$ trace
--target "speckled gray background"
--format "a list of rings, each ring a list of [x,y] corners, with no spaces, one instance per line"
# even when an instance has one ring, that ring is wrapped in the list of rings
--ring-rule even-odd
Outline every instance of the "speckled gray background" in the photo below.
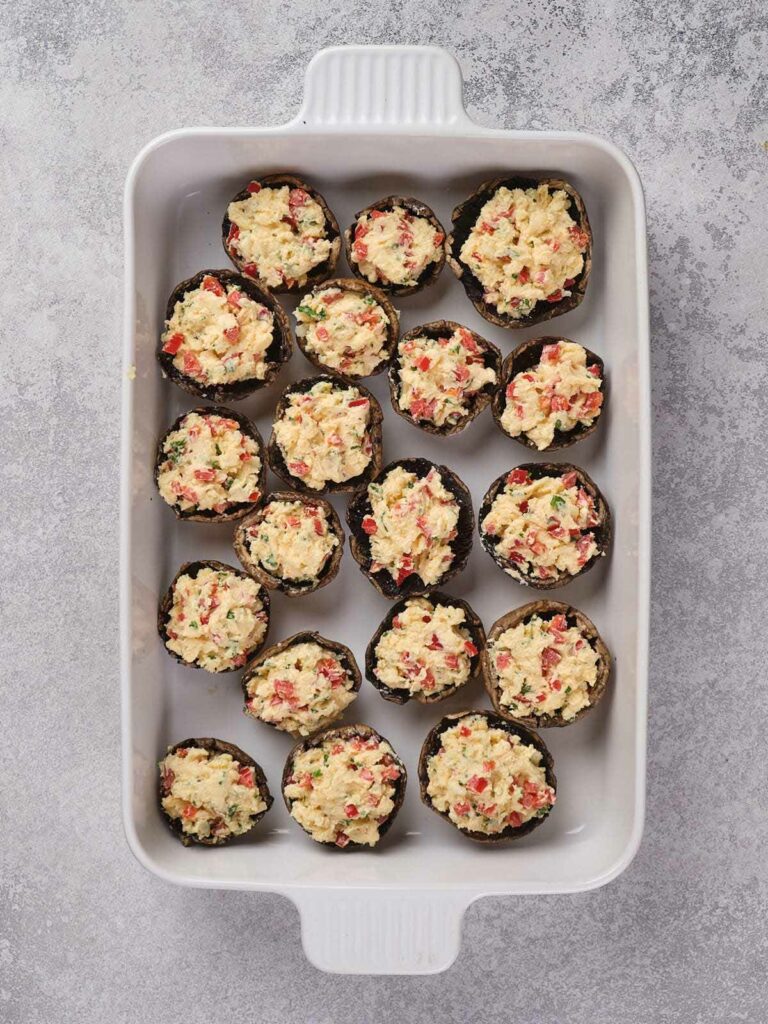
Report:
[[[635,4],[628,0],[551,3],[433,0],[427,3],[125,2],[17,3],[3,5],[0,58],[2,498],[3,771],[0,801],[0,1020],[13,1024],[248,1020],[265,1024],[364,1022],[583,1024],[764,1022],[767,1018],[766,628],[765,398],[766,110],[766,14],[762,3]],[[426,979],[343,978],[319,974],[302,959],[295,909],[284,898],[169,888],[137,866],[123,839],[118,800],[117,561],[118,393],[122,264],[120,194],[128,162],[151,136],[187,124],[236,125],[285,121],[299,104],[304,66],[318,47],[341,42],[429,42],[448,46],[462,61],[470,113],[480,121],[510,126],[584,129],[610,137],[634,159],[646,187],[649,212],[654,393],[654,568],[648,817],[644,842],[632,867],[608,888],[576,897],[481,900],[467,914],[462,955],[450,973]],[[84,750],[94,752],[94,776],[84,773]]]

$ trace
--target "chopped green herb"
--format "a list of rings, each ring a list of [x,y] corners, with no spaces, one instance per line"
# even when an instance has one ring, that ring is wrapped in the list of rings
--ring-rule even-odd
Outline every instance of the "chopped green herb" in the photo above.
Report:
[[[564,507],[566,503],[564,498],[560,495],[556,494],[552,496],[550,504],[554,509],[559,510]]]
[[[310,306],[300,305],[297,310],[299,312],[313,320],[320,321],[327,319],[328,314],[326,310],[316,310]]]
[[[233,619],[235,618],[235,614],[233,610],[229,610],[227,613],[226,618],[229,619]]]

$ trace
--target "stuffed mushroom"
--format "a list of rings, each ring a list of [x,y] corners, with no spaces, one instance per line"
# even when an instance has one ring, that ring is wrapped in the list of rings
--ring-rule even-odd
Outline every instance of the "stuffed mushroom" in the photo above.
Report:
[[[560,586],[593,567],[607,552],[611,538],[611,521],[609,509],[599,489],[584,471],[570,464],[532,463],[519,466],[495,480],[484,497],[478,518],[480,535],[484,547],[500,567],[517,581],[539,589],[549,589]]]
[[[213,738],[189,738],[169,748],[167,754],[158,762],[160,807],[172,831],[184,845],[221,846],[250,831],[269,809],[273,801],[263,770],[249,755],[233,744]]]
[[[173,510],[178,519],[206,522],[223,522],[243,517],[258,505],[265,493],[266,465],[264,445],[258,430],[246,417],[220,406],[199,407],[181,415],[161,437],[157,447],[154,476],[160,495]]]
[[[320,284],[302,298],[294,314],[297,322],[296,333],[298,345],[306,358],[321,370],[338,373],[349,379],[357,379],[378,374],[386,367],[397,342],[400,321],[397,312],[385,294],[366,282],[353,278],[337,278]]]
[[[596,705],[605,691],[611,669],[611,656],[596,628],[588,617],[573,607],[556,601],[540,600],[516,609],[501,617],[491,628],[483,655],[483,670],[485,685],[496,711],[504,717],[533,727],[564,726],[576,721]]]
[[[280,590],[290,597],[312,592],[330,583],[338,572],[344,547],[344,533],[337,514],[330,503],[320,498],[290,491],[272,492],[261,507],[238,524],[234,539],[234,548],[243,567],[267,588]]]
[[[546,746],[537,733],[518,723],[513,723],[491,712],[470,710],[446,716],[430,731],[422,748],[418,768],[421,796],[424,803],[468,838],[485,843],[513,840],[528,834],[548,817],[556,801],[556,783],[553,760]]]
[[[394,605],[381,624],[368,646],[365,659],[366,677],[379,691],[383,699],[399,704],[415,699],[421,703],[432,703],[445,699],[479,675],[485,638],[482,622],[465,601],[436,591],[429,591],[425,595],[406,598]]]
[[[272,295],[258,287],[254,282],[230,270],[205,270],[176,286],[168,301],[165,321],[157,353],[158,360],[166,376],[185,391],[213,401],[238,400],[271,383],[291,354],[291,333],[287,316]]]
[[[242,680],[245,701],[244,712],[250,716],[297,737],[305,737],[327,727],[340,717],[357,696],[361,683],[361,674],[351,650],[342,644],[325,638],[316,632],[305,631],[296,634],[264,651],[249,664]]]
[[[590,274],[592,235],[584,203],[578,192],[567,182],[557,178],[510,176],[483,183],[475,193],[452,212],[453,230],[447,241],[450,264],[476,309],[487,320],[505,328],[521,328],[550,319],[576,307],[583,299]]]
[[[372,204],[356,214],[353,224],[345,231],[345,244],[348,264],[355,275],[394,295],[404,296],[415,292],[434,282],[442,271],[445,261],[445,232],[432,210],[425,204],[411,197],[388,196]]]
[[[496,389],[501,373],[501,356],[497,347],[458,323],[442,320],[425,324],[408,332],[400,339],[388,371],[391,400],[395,412],[429,433],[447,436],[463,430],[489,403]]]
[[[167,652],[182,664],[214,673],[236,671],[263,646],[269,629],[270,609],[268,592],[256,580],[239,570],[214,560],[183,563],[160,603],[158,614],[158,630]]]
[[[391,826],[404,798],[407,778],[405,766],[387,740],[367,725],[351,725],[331,729],[297,744],[289,754],[283,774],[283,795],[289,813],[307,834],[318,843],[346,850],[374,847]]]
[[[391,599],[414,595],[441,585],[464,569],[471,549],[474,518],[470,493],[462,481],[448,468],[420,458],[398,460],[387,465],[372,481],[353,496],[347,510],[351,552],[363,572],[382,595]]]
[[[222,239],[226,253],[240,272],[273,292],[297,292],[312,283],[325,279],[333,273],[340,253],[341,243],[338,223],[321,194],[305,181],[289,174],[274,174],[251,180],[229,203],[222,225]]]

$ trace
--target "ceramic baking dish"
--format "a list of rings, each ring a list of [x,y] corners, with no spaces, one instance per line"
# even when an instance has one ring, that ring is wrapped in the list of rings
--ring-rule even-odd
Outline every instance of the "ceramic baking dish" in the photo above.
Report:
[[[463,910],[479,896],[569,893],[604,885],[628,866],[641,838],[644,804],[649,543],[649,400],[646,244],[643,196],[637,174],[626,157],[609,142],[580,133],[490,129],[470,121],[463,107],[461,72],[449,53],[430,47],[357,47],[324,50],[309,64],[302,112],[287,125],[263,128],[189,129],[166,134],[145,147],[130,169],[125,191],[126,297],[122,426],[121,613],[124,819],[128,842],[140,862],[163,879],[184,885],[271,891],[289,896],[299,907],[304,948],[311,962],[328,971],[365,973],[424,973],[444,970],[458,953]],[[594,266],[586,299],[580,307],[544,327],[581,342],[604,357],[611,377],[611,400],[604,424],[565,456],[590,472],[612,505],[616,525],[613,555],[588,575],[553,595],[578,605],[595,621],[616,657],[615,685],[598,710],[570,728],[545,731],[559,779],[558,804],[550,820],[527,839],[500,849],[471,844],[419,802],[415,767],[421,740],[443,712],[489,703],[478,686],[436,707],[389,705],[367,682],[345,720],[369,722],[389,738],[410,769],[409,790],[399,820],[379,849],[346,855],[314,845],[289,818],[280,798],[279,779],[290,744],[286,736],[244,717],[237,675],[209,676],[177,665],[163,650],[154,628],[158,596],[184,559],[216,557],[237,564],[231,545],[232,527],[178,522],[153,490],[152,461],[158,432],[195,402],[160,375],[153,352],[167,297],[174,285],[204,267],[227,266],[218,233],[225,204],[251,174],[290,170],[318,185],[344,227],[358,208],[387,193],[413,194],[429,203],[447,226],[452,208],[482,181],[511,170],[554,172],[574,183],[585,199],[594,231]],[[213,735],[240,744],[264,766],[276,801],[252,840],[220,849],[184,849],[167,829],[156,807],[156,761],[167,745],[189,735]],[[497,474],[532,455],[497,430],[488,411],[457,438],[433,438],[391,413],[382,375],[371,385],[385,409],[385,459],[418,454],[447,463],[470,486],[476,506]],[[347,550],[334,585],[295,601],[273,596],[272,640],[312,627],[351,646],[362,665],[366,645],[389,606],[365,580]],[[507,332],[480,319],[448,267],[434,287],[399,301],[403,331],[439,316],[463,322],[508,351],[537,330]],[[469,600],[486,624],[536,595],[498,571],[476,539],[469,567],[447,589]],[[265,438],[279,387],[313,371],[297,351],[277,385],[236,405],[255,419]]]

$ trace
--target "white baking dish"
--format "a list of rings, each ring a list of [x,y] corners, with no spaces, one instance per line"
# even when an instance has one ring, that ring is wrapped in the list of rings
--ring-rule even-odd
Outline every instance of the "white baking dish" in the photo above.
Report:
[[[446,51],[427,47],[362,47],[324,50],[308,66],[304,107],[292,123],[271,128],[181,130],[159,137],[144,149],[131,167],[125,192],[126,278],[122,474],[121,589],[124,816],[129,844],[142,865],[167,880],[186,885],[273,891],[289,896],[300,909],[304,947],[310,960],[325,970],[367,973],[427,973],[445,969],[458,953],[462,912],[474,899],[487,894],[567,893],[597,887],[617,876],[631,861],[643,831],[649,547],[649,401],[646,248],[643,197],[637,174],[623,153],[599,138],[576,133],[491,130],[473,123],[463,109],[460,70]],[[597,711],[569,729],[545,731],[559,776],[558,806],[547,824],[522,842],[502,848],[477,847],[420,804],[415,769],[419,743],[443,712],[488,703],[479,687],[435,707],[388,705],[367,682],[345,719],[365,721],[383,731],[406,761],[411,778],[405,805],[390,836],[378,850],[345,855],[316,846],[290,820],[280,798],[279,779],[290,743],[284,735],[243,717],[238,676],[210,677],[178,665],[163,651],[154,626],[158,596],[183,559],[211,556],[235,563],[230,528],[177,522],[153,490],[152,463],[156,436],[177,414],[195,404],[161,376],[153,352],[167,296],[174,284],[205,267],[227,266],[218,231],[227,201],[253,172],[293,171],[317,184],[344,227],[356,210],[390,191],[412,194],[430,203],[447,226],[453,206],[483,180],[512,169],[553,171],[572,181],[585,197],[595,236],[593,273],[583,305],[544,327],[582,342],[605,357],[612,389],[606,423],[564,456],[587,469],[607,496],[616,517],[613,556],[585,577],[556,593],[590,614],[617,658],[613,689]],[[167,829],[156,808],[156,760],[166,745],[190,735],[215,735],[243,746],[264,766],[276,801],[252,841],[221,849],[184,849]],[[420,454],[446,462],[470,485],[476,505],[492,478],[531,455],[499,432],[488,412],[455,439],[432,438],[391,413],[382,376],[372,384],[385,409],[385,459]],[[294,601],[273,597],[272,641],[301,628],[315,628],[352,646],[359,660],[388,605],[365,580],[347,550],[338,579],[329,588]],[[437,316],[459,320],[495,341],[505,352],[537,331],[508,332],[480,320],[448,268],[434,288],[400,301],[404,330]],[[469,599],[488,627],[500,614],[536,596],[500,573],[476,540],[469,568],[447,589]],[[278,385],[237,405],[254,417],[265,438],[279,386],[313,371],[297,351]]]

